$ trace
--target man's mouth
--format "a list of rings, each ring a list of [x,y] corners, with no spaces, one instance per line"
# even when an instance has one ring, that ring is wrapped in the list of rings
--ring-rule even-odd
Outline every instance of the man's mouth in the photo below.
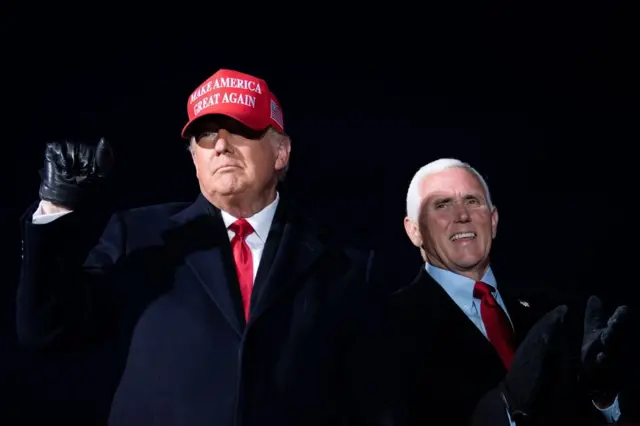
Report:
[[[457,233],[453,235],[450,237],[450,241],[474,239],[476,238],[476,233],[472,232],[460,232],[462,233]]]
[[[237,166],[229,164],[228,165],[224,165],[220,166],[216,169],[216,171],[229,169],[236,168],[237,168]]]

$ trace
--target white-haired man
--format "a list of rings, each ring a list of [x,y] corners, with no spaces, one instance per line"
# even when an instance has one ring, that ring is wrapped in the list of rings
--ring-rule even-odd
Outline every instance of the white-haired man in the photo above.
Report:
[[[499,215],[486,182],[473,167],[456,159],[439,159],[421,168],[412,179],[407,196],[407,215],[404,222],[406,232],[412,243],[419,248],[424,262],[415,280],[392,294],[383,316],[383,329],[380,334],[392,340],[378,347],[393,355],[383,363],[394,373],[385,376],[395,384],[387,386],[395,393],[385,402],[394,401],[395,408],[388,411],[398,424],[519,424],[526,419],[547,424],[573,422],[579,417],[589,422],[612,423],[620,418],[617,394],[620,389],[605,380],[589,390],[594,392],[583,398],[576,377],[602,377],[596,373],[606,370],[596,360],[604,354],[613,355],[613,348],[600,345],[602,336],[614,330],[599,319],[599,299],[590,298],[584,324],[598,323],[583,336],[579,326],[571,329],[565,305],[552,310],[553,304],[526,303],[529,299],[518,298],[506,288],[500,286],[490,266],[490,251],[497,232]],[[583,349],[583,363],[571,362],[571,331],[576,337],[576,353]],[[619,324],[626,313],[626,306],[617,310],[609,324]],[[600,414],[589,400],[590,396],[599,403]],[[487,421],[487,406],[494,416]]]

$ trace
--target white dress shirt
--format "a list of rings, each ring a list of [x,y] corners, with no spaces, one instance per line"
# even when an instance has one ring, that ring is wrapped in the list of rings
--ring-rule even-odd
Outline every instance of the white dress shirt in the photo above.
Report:
[[[277,193],[274,201],[262,210],[252,216],[244,219],[253,227],[254,232],[248,235],[245,240],[252,254],[253,264],[253,281],[255,281],[259,265],[267,239],[279,201],[279,194]],[[228,228],[238,219],[226,212],[221,210],[221,214],[230,240],[236,234]]]

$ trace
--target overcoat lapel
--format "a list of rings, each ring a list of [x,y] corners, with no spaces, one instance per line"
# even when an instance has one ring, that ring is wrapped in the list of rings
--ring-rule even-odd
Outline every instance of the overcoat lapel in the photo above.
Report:
[[[244,331],[245,323],[237,276],[235,270],[228,235],[219,211],[212,206],[201,194],[196,201],[188,208],[178,213],[171,218],[172,226],[164,235],[167,246],[181,259],[204,289],[233,329],[241,336]]]
[[[263,257],[265,268],[261,262],[252,299],[252,306],[249,324],[253,323],[262,315],[288,291],[295,287],[303,275],[323,253],[324,245],[318,239],[311,226],[291,201],[283,197],[278,207],[266,245]]]
[[[172,226],[164,235],[165,241],[172,251],[180,257],[236,332],[240,335],[244,333],[245,321],[237,277],[227,232],[219,211],[200,195],[194,204],[171,218]],[[251,311],[249,325],[261,316],[289,290],[293,288],[303,275],[323,253],[325,246],[319,240],[312,225],[305,219],[294,204],[285,197],[281,197],[266,243],[252,292]]]

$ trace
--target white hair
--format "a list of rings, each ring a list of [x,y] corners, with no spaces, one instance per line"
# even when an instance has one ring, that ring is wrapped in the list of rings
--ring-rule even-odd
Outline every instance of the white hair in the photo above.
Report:
[[[456,159],[445,158],[436,160],[420,168],[416,173],[412,179],[408,189],[406,202],[407,216],[412,220],[417,221],[420,213],[420,206],[422,201],[420,193],[420,186],[427,176],[455,167],[467,169],[477,177],[483,187],[489,208],[493,211],[493,206],[488,186],[481,174],[468,164]]]

